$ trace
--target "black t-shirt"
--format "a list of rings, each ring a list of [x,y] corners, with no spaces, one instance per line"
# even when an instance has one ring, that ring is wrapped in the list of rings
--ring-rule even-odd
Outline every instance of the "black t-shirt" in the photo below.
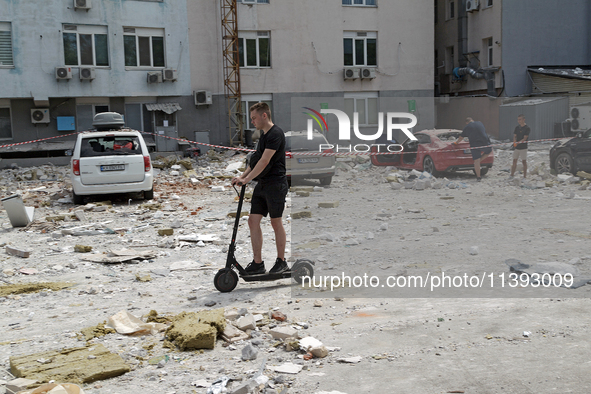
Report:
[[[477,147],[489,145],[489,139],[485,131],[484,125],[479,121],[473,121],[466,125],[461,134],[462,137],[467,137],[469,141],[471,147]]]
[[[516,137],[515,141],[520,141],[524,138],[525,134],[529,136],[530,133],[530,129],[528,125],[524,125],[523,127],[517,125],[514,131],[514,134]],[[522,143],[521,143],[516,146],[516,149],[527,149],[528,147],[527,141]]]
[[[266,149],[276,150],[265,170],[256,179],[263,183],[271,183],[284,181],[286,177],[285,150],[285,135],[282,129],[275,125],[273,125],[271,129],[266,133],[262,133],[257,146],[257,151],[261,156]]]

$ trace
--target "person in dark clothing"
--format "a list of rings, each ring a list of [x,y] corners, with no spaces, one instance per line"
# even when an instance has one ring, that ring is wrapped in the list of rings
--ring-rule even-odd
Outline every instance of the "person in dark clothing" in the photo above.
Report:
[[[282,129],[272,123],[269,106],[265,103],[257,103],[250,108],[250,117],[255,128],[262,131],[255,154],[259,161],[255,164],[248,164],[246,170],[238,177],[232,178],[232,184],[246,184],[253,180],[258,180],[251,201],[251,209],[248,221],[253,251],[253,261],[246,267],[246,271],[252,275],[265,273],[265,268],[262,256],[263,234],[260,225],[263,217],[269,215],[275,235],[277,254],[277,258],[274,265],[269,272],[274,273],[283,272],[289,268],[285,260],[286,234],[282,221],[282,217],[285,205],[285,200],[288,190],[285,160],[285,135]]]
[[[474,160],[474,170],[477,177],[477,181],[481,181],[481,176],[480,165],[481,161],[487,158],[492,152],[488,136],[486,133],[484,125],[479,121],[475,121],[469,117],[466,120],[466,125],[457,141],[453,144],[459,144],[464,138],[468,138],[470,144],[472,156]]]
[[[521,159],[523,166],[523,177],[526,178],[527,172],[527,154],[528,146],[527,142],[530,132],[530,128],[525,122],[525,116],[521,113],[518,117],[518,126],[515,127],[513,138],[513,145],[515,149],[513,152],[513,161],[510,174],[512,178],[516,170],[518,160]]]

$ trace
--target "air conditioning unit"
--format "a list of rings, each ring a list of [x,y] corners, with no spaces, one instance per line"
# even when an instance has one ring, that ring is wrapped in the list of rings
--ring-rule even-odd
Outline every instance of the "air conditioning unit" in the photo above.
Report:
[[[56,79],[72,79],[72,74],[71,69],[72,68],[63,66],[64,67],[56,67],[55,70]]]
[[[147,82],[150,83],[162,83],[162,72],[160,71],[156,71],[158,72],[148,72],[147,75]]]
[[[31,121],[33,124],[44,123],[50,123],[49,109],[47,108],[38,108],[34,109],[31,109]]]
[[[584,131],[588,130],[591,126],[591,105],[587,104],[584,104],[577,107],[572,107],[570,111],[571,118],[569,119],[571,124],[571,131],[575,132]]]
[[[80,70],[80,80],[91,80],[95,79],[95,69],[92,67],[81,67]]]
[[[212,103],[212,93],[209,91],[202,90],[200,91],[196,91],[194,94],[195,104],[196,106],[203,105],[211,105]]]
[[[163,72],[163,80],[166,81],[176,81],[178,77],[178,75],[177,70],[173,69],[164,69]]]
[[[467,0],[466,3],[466,11],[469,12],[477,11],[479,8],[479,0]]]
[[[376,78],[376,69],[374,68],[362,68],[360,72],[360,75],[362,79],[372,79]]]
[[[91,0],[74,0],[74,8],[77,9],[83,9],[88,11],[88,10],[92,8],[91,5]]]
[[[359,77],[360,72],[359,68],[347,67],[345,67],[344,70],[344,79],[358,79]]]

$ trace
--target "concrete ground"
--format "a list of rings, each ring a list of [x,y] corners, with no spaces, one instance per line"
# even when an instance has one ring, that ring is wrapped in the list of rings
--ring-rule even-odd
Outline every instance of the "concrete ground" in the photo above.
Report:
[[[69,281],[76,285],[64,290],[0,297],[0,380],[11,381],[9,357],[84,345],[78,334],[83,328],[97,325],[123,309],[140,318],[152,310],[164,315],[218,308],[264,315],[276,309],[288,316],[286,324],[265,319],[248,341],[227,345],[219,338],[214,350],[180,352],[162,347],[163,334],[138,336],[111,334],[91,340],[122,356],[133,370],[119,377],[81,385],[87,393],[206,393],[206,387],[222,376],[231,378],[228,393],[250,380],[266,359],[264,373],[270,381],[257,392],[282,393],[589,393],[591,386],[588,361],[590,328],[588,322],[591,271],[590,232],[587,218],[591,195],[585,184],[561,180],[548,172],[548,144],[530,149],[530,179],[525,183],[509,179],[510,151],[498,151],[493,170],[478,183],[472,173],[450,174],[436,182],[441,188],[394,190],[386,178],[397,172],[400,182],[410,181],[406,172],[343,161],[332,185],[303,196],[291,192],[284,221],[288,230],[290,259],[305,258],[314,259],[316,276],[364,275],[397,278],[432,275],[476,276],[493,274],[494,286],[417,292],[412,288],[302,288],[286,279],[274,282],[239,282],[234,292],[220,293],[213,286],[213,276],[224,264],[233,220],[225,216],[236,209],[235,192],[226,186],[226,192],[214,192],[208,186],[223,185],[226,180],[206,178],[238,158],[225,156],[222,162],[200,162],[196,183],[161,172],[156,189],[157,210],[150,210],[140,200],[117,199],[109,209],[86,206],[84,223],[71,220],[21,231],[10,226],[5,211],[0,216],[0,243],[31,251],[29,258],[1,255],[2,282],[17,283]],[[60,173],[49,181],[16,181],[6,169],[0,174],[4,195],[15,191],[14,184],[26,195],[25,204],[38,205],[36,219],[81,209],[68,202],[68,183]],[[570,270],[580,287],[574,289],[523,282],[529,275],[512,287],[510,267],[516,260],[537,270]],[[313,336],[331,350],[327,357],[304,360],[302,351],[289,351],[268,333],[272,327],[286,325],[297,327],[300,337]],[[77,244],[93,246],[93,252],[104,253],[116,249],[153,250],[157,256],[118,265],[85,261],[86,254],[73,252]],[[245,217],[238,235],[237,259],[244,264],[252,259]],[[275,259],[272,228],[264,221],[264,256],[268,263]],[[180,235],[213,234],[221,239],[214,242],[179,241]],[[86,224],[98,234],[62,236],[62,230]],[[259,350],[256,359],[243,362],[241,349],[253,341]],[[274,372],[270,369],[288,362],[304,367],[296,374]],[[290,215],[303,210],[311,211],[311,219],[293,219]],[[174,228],[174,236],[159,236],[157,229]],[[338,201],[338,208],[320,208],[317,203]],[[170,357],[164,364],[149,364],[163,354]],[[319,186],[315,181],[303,181],[304,185]],[[551,278],[567,278],[564,272]],[[150,281],[137,280],[150,274]]]

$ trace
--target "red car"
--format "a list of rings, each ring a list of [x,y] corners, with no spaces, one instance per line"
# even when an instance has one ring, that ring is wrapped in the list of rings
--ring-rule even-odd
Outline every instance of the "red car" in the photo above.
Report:
[[[422,130],[414,134],[418,141],[407,140],[403,145],[404,149],[401,154],[391,154],[371,155],[372,164],[378,166],[394,166],[401,169],[412,169],[429,172],[434,175],[444,172],[449,172],[459,170],[474,170],[474,162],[471,154],[469,142],[465,139],[458,145],[451,144],[459,138],[462,131],[451,129]],[[494,152],[481,162],[481,175],[485,175],[492,166],[494,161]],[[374,146],[371,152],[378,152],[378,147]],[[382,146],[381,152],[385,150]]]

